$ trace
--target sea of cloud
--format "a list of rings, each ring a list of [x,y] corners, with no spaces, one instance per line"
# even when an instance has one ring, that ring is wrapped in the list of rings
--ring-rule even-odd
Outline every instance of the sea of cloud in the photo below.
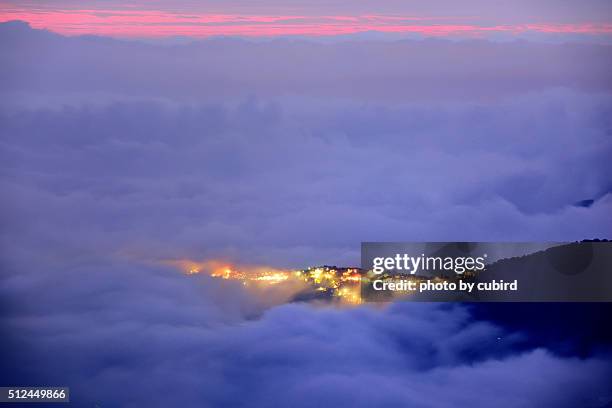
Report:
[[[74,406],[181,407],[275,407],[291,401],[291,406],[393,406],[444,407],[461,405],[514,407],[518,406],[599,407],[610,401],[610,333],[586,337],[581,351],[559,348],[556,344],[578,343],[576,331],[584,330],[575,323],[551,341],[539,341],[532,330],[499,324],[489,319],[475,318],[475,313],[465,306],[438,304],[393,304],[388,306],[341,309],[302,304],[270,305],[246,292],[238,282],[217,280],[202,274],[187,277],[167,268],[91,259],[60,263],[31,260],[29,265],[10,260],[3,266],[13,273],[3,277],[0,295],[3,304],[2,323],[2,383],[15,385],[36,384],[70,385]],[[535,322],[540,328],[556,330],[545,315]],[[572,309],[558,306],[555,310],[575,319],[589,318],[582,314],[566,314]],[[590,327],[606,323],[604,317],[590,323]],[[597,313],[607,310],[591,306],[586,312]],[[522,322],[537,319],[521,313]],[[529,312],[538,311],[532,304]]]
[[[608,236],[612,230],[612,176],[608,164],[612,149],[611,47],[588,45],[426,41],[322,44],[281,40],[254,44],[235,40],[214,40],[185,46],[165,47],[95,38],[64,38],[13,23],[0,25],[0,85],[0,195],[0,296],[4,383],[70,385],[79,406],[280,406],[387,406],[441,407],[456,406],[603,406],[612,399],[606,381],[610,376],[609,334],[576,340],[541,339],[528,312],[523,325],[508,326],[461,306],[397,304],[382,308],[335,309],[303,304],[285,304],[246,292],[239,283],[183,275],[163,263],[168,259],[225,259],[245,263],[297,268],[319,263],[357,265],[360,241],[453,240],[570,240]],[[605,310],[594,305],[587,311],[595,316]],[[604,323],[591,319],[589,329]],[[575,205],[589,198],[591,206]]]

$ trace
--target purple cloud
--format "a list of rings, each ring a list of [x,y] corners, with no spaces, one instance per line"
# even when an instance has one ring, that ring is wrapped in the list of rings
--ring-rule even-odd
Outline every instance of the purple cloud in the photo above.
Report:
[[[521,312],[524,322],[482,316],[482,309],[444,305],[394,304],[384,308],[333,309],[256,296],[236,284],[200,276],[187,277],[162,264],[165,259],[221,259],[294,268],[320,263],[356,264],[361,240],[568,240],[609,236],[612,180],[607,163],[611,150],[610,47],[598,45],[427,41],[321,43],[282,41],[259,43],[220,39],[184,46],[157,46],[98,38],[66,38],[13,23],[0,25],[0,135],[0,193],[0,269],[2,383],[70,384],[76,405],[166,406],[245,406],[312,405],[445,407],[450,405],[501,406],[604,406],[612,399],[606,379],[610,378],[610,337],[595,331],[601,325],[584,317],[590,330],[538,317],[539,305]],[[608,315],[606,307],[593,305],[583,315]],[[583,200],[592,200],[591,206],[574,205]],[[558,314],[565,317],[568,309],[558,306]],[[575,333],[595,333],[585,340]]]

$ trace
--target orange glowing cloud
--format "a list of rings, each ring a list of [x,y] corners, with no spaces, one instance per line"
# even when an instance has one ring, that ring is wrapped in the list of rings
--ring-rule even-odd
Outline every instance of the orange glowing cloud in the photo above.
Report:
[[[212,14],[197,12],[177,12],[150,10],[70,9],[26,9],[0,5],[0,22],[15,20],[27,21],[33,28],[48,30],[65,35],[80,35],[89,34],[114,37],[139,38],[156,38],[177,36],[198,37],[223,36],[281,36],[292,35],[315,36],[326,36],[373,31],[387,33],[410,33],[436,37],[454,35],[468,37],[479,37],[494,33],[518,34],[528,32],[548,34],[576,34],[607,35],[612,34],[612,24],[600,23],[561,24],[539,23],[508,25],[464,24],[462,20],[446,17],[430,18],[372,15],[349,16],[337,15],[314,16],[296,15],[258,15]]]
[[[277,275],[285,275],[290,273],[290,271],[268,266],[256,265],[237,265],[227,261],[212,259],[214,260],[204,260],[200,261],[188,259],[174,259],[161,261],[165,264],[169,265],[178,269],[185,273],[190,274],[204,273],[216,277],[230,279],[255,278],[260,276]]]

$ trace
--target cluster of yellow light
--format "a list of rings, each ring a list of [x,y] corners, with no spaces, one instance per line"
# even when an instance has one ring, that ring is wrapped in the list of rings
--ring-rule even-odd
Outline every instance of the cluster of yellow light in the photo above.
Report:
[[[292,280],[300,280],[312,286],[314,290],[322,293],[329,292],[332,296],[340,299],[343,303],[354,304],[361,304],[360,287],[361,275],[359,270],[355,268],[341,269],[326,266],[309,268],[305,270],[285,271],[272,268],[247,268],[246,272],[237,269],[233,266],[216,261],[198,263],[194,262],[182,262],[181,264],[189,275],[199,273],[205,270],[211,271],[210,276],[227,280],[239,280],[247,287],[251,282],[261,284],[273,285]]]
[[[361,276],[358,271],[357,269],[348,269],[342,274],[341,281],[345,282],[349,281],[350,282],[360,282],[361,280]]]
[[[316,291],[324,292],[333,291],[333,296],[340,298],[342,302],[350,304],[361,304],[360,288],[361,276],[358,269],[354,268],[350,268],[340,271],[336,269],[327,267],[317,267],[315,268],[310,268],[304,271],[296,271],[295,276],[316,286]]]
[[[247,273],[236,270],[231,267],[226,267],[214,270],[211,274],[212,277],[225,279],[228,280],[240,280],[244,282],[251,281],[256,281],[274,284],[288,280],[290,276],[290,272],[272,270],[268,271],[267,270],[250,273]]]
[[[354,304],[361,304],[362,302],[360,291],[360,285],[353,285],[353,287],[343,287],[336,293],[340,298],[347,303]]]
[[[305,281],[312,280],[316,284],[326,283],[328,285],[332,287],[338,287],[338,283],[337,270],[325,267],[323,268],[310,268],[303,273],[304,279]]]
[[[289,279],[289,273],[283,272],[273,272],[269,274],[263,274],[255,277],[251,280],[262,281],[264,281],[272,284],[279,283],[285,281]]]
[[[247,274],[235,270],[230,267],[221,268],[214,270],[211,274],[211,276],[228,280],[230,279],[235,280],[242,280],[247,278]]]

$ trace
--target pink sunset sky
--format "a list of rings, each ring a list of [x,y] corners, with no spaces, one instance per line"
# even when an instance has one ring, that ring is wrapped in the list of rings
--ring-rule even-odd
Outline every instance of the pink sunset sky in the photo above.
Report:
[[[375,32],[391,34],[413,34],[438,37],[486,37],[494,35],[515,36],[525,35],[588,36],[612,36],[612,24],[609,20],[611,5],[600,1],[570,3],[562,0],[533,2],[521,0],[501,4],[484,0],[458,1],[373,1],[369,0],[349,2],[336,0],[286,1],[273,0],[256,2],[207,0],[203,1],[133,1],[129,2],[107,1],[48,1],[0,1],[0,22],[15,20],[27,21],[33,28],[45,29],[64,35],[81,35],[88,34],[126,38],[201,37],[219,36],[266,37],[297,35],[302,36],[325,36]]]

